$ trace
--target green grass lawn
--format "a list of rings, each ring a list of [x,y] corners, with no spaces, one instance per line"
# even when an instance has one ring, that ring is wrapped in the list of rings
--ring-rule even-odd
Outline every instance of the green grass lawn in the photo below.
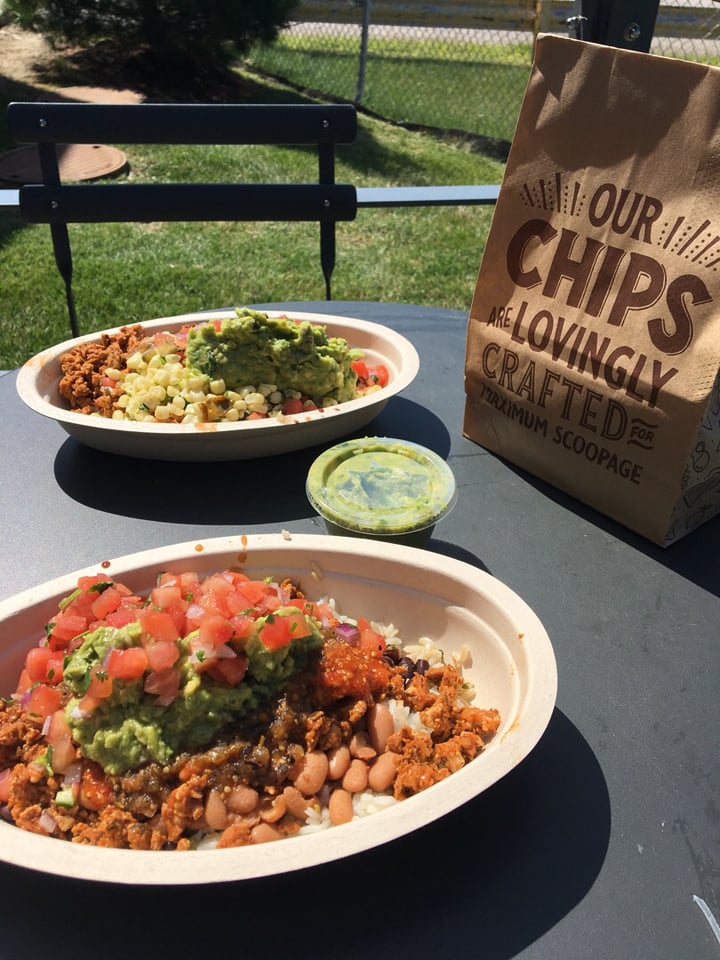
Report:
[[[286,300],[323,300],[324,284],[320,268],[318,227],[313,224],[152,223],[148,224],[70,225],[75,266],[74,287],[80,331],[84,332],[206,308]],[[493,208],[489,207],[359,210],[356,221],[338,224],[338,258],[333,280],[334,300],[387,300],[468,309]],[[48,226],[25,226],[7,219],[0,221],[0,368],[13,368],[39,350],[70,336],[62,281],[54,265]],[[424,135],[361,116],[357,142],[339,150],[337,181],[365,185],[499,183],[504,165],[475,152],[467,142]],[[312,150],[262,147],[127,147],[129,177],[139,180],[254,180],[315,179],[317,158]],[[268,86],[268,99],[275,98],[278,89]],[[7,100],[21,98],[10,90]]]
[[[361,105],[365,109],[388,119],[446,129],[456,129],[504,141],[511,140],[530,70],[532,51],[529,43],[498,45],[464,42],[437,42],[371,38]],[[248,60],[253,65],[301,87],[326,91],[354,102],[358,86],[359,44],[358,38],[284,34],[272,46],[255,48]]]

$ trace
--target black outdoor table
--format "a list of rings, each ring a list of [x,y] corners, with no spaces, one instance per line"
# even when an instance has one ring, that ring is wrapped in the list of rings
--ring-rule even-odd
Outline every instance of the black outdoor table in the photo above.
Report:
[[[410,388],[389,402],[366,432],[422,442],[447,458],[456,475],[460,496],[455,510],[438,527],[428,549],[483,567],[521,595],[541,618],[553,642],[560,676],[556,709],[541,742],[519,766],[475,800],[412,834],[354,857],[286,875],[224,885],[160,888],[75,882],[16,867],[0,866],[0,958],[104,958],[151,957],[336,958],[458,957],[547,960],[719,960],[720,946],[703,906],[720,920],[720,566],[718,555],[719,517],[668,549],[659,548],[463,438],[465,313],[410,305],[344,302],[263,305],[353,316],[386,324],[412,339],[421,357],[421,372]],[[318,448],[256,461],[208,464],[139,461],[86,449],[20,403],[13,372],[0,379],[2,540],[0,597],[110,557],[203,537],[255,532],[323,532],[304,495],[305,473]],[[218,495],[224,488],[243,491],[232,499]]]

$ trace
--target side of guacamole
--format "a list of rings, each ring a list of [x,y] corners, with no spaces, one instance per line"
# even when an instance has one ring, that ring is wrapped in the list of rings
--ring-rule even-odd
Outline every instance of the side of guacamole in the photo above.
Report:
[[[180,675],[178,694],[168,704],[145,690],[145,678],[113,681],[112,693],[87,712],[81,708],[93,672],[101,671],[112,650],[138,646],[141,641],[141,626],[136,622],[120,628],[102,626],[85,636],[81,645],[66,658],[62,677],[75,695],[66,706],[65,716],[84,755],[112,774],[121,774],[148,762],[168,763],[180,752],[199,749],[209,744],[222,728],[240,719],[279,692],[290,677],[304,667],[311,652],[321,646],[322,638],[317,622],[304,616],[309,633],[275,649],[269,649],[259,635],[269,617],[261,617],[256,620],[253,632],[244,642],[243,656],[248,660],[244,678],[236,685],[221,684],[194,666],[191,651],[192,633],[178,641],[180,655],[175,666]],[[272,618],[302,615],[297,607],[289,606],[273,612]]]
[[[350,364],[363,355],[361,351],[350,348],[344,338],[328,337],[325,327],[306,321],[296,321],[286,318],[272,318],[262,312],[243,308],[236,311],[236,316],[224,319],[217,327],[215,323],[202,324],[189,331],[187,341],[187,364],[194,370],[215,380],[222,379],[228,389],[237,390],[248,384],[271,383],[281,390],[294,390],[310,397],[331,397],[340,403],[355,397],[357,375]]]

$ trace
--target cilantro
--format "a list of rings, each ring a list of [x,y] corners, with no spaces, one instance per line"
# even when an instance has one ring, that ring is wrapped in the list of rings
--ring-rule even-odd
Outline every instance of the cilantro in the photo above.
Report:
[[[37,757],[35,762],[44,768],[48,776],[54,776],[54,771],[52,767],[53,747],[48,745],[47,751],[43,754]]]
[[[205,652],[202,650],[196,650],[195,655],[196,659],[201,663],[205,660]]]
[[[88,665],[85,670],[81,681],[77,686],[77,691],[82,694],[86,693],[90,685],[92,678],[90,665]]]
[[[63,610],[75,599],[80,595],[80,589],[78,588],[62,600],[60,601],[59,605],[59,609]]]
[[[92,593],[96,593],[100,594],[110,587],[114,585],[114,583],[111,579],[110,581],[105,581],[92,585],[87,592]]]
[[[268,613],[268,614],[265,621],[268,625],[274,623],[275,619],[274,615],[272,613]]]

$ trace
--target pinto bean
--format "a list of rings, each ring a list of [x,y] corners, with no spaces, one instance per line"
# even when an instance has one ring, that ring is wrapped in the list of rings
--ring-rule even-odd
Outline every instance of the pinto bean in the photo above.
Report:
[[[259,815],[262,821],[266,823],[274,823],[281,819],[285,814],[287,810],[287,805],[284,795],[280,794],[274,797],[265,797],[260,801],[259,808]]]
[[[351,794],[344,789],[338,788],[333,791],[329,800],[328,809],[330,820],[333,825],[338,825],[349,822],[353,816],[353,806]]]
[[[338,780],[342,778],[350,765],[351,759],[350,751],[347,745],[342,745],[328,752],[328,775],[330,780]]]
[[[283,791],[282,795],[285,799],[287,812],[298,819],[307,820],[307,811],[309,804],[308,800],[295,786],[286,786]]]
[[[240,785],[233,788],[225,797],[225,804],[230,811],[240,814],[246,814],[252,812],[257,807],[259,799],[258,792],[249,786],[244,785]]]
[[[361,792],[367,788],[368,782],[368,766],[366,762],[358,758],[354,758],[351,762],[350,766],[342,779],[342,787],[347,791],[351,793]]]
[[[376,756],[377,752],[371,743],[368,734],[364,731],[359,731],[353,735],[350,741],[349,748],[350,753],[353,757],[365,760],[369,760]]]
[[[205,820],[208,827],[212,830],[224,830],[228,823],[228,817],[226,805],[220,793],[216,790],[210,790],[205,801]]]
[[[294,783],[297,789],[306,796],[311,796],[318,793],[327,779],[329,766],[327,755],[321,751],[308,751],[298,765],[299,772],[295,777]]]
[[[387,751],[377,758],[370,768],[368,774],[368,784],[371,789],[376,792],[382,792],[389,788],[394,781],[399,763],[401,759],[400,755],[390,751]]]
[[[282,834],[273,824],[262,822],[252,828],[250,832],[250,843],[262,843],[274,841],[281,838]]]
[[[388,738],[394,733],[394,720],[391,712],[387,704],[380,702],[373,705],[367,712],[367,729],[370,741],[378,754],[384,754]]]

